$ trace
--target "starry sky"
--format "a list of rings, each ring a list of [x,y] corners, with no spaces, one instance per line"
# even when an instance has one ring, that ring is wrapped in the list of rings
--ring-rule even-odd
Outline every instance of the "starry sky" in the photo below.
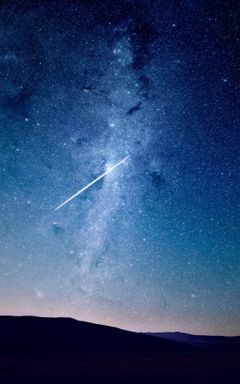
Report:
[[[239,107],[240,101],[239,18],[237,1],[176,0],[66,1],[29,1],[2,1],[0,8],[0,171],[1,185],[0,272],[0,313],[16,315],[67,316],[87,321],[140,331],[179,331],[201,334],[240,335],[240,240],[238,235],[240,206],[239,201]],[[130,158],[87,190],[59,210],[53,210],[65,200],[126,156]]]

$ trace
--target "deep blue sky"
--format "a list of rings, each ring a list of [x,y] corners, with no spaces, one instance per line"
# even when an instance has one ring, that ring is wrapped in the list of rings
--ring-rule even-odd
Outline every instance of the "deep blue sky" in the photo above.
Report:
[[[1,195],[0,314],[34,314],[48,316],[70,316],[83,320],[143,331],[181,331],[205,334],[240,335],[239,182],[239,42],[239,17],[237,1],[146,1],[22,1],[0,2],[0,63]],[[55,207],[127,155],[130,159],[56,213]]]

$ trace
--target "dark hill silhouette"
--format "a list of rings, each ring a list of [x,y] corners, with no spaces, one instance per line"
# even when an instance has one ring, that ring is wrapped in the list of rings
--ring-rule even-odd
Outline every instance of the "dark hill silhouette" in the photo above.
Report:
[[[220,350],[224,351],[228,350],[233,351],[240,351],[240,336],[234,336],[230,337],[222,336],[197,335],[178,332],[165,332],[163,333],[146,333],[146,335],[154,336],[163,339],[175,341],[190,345],[199,347],[210,350]]]
[[[145,334],[130,332],[115,328],[78,321],[68,318],[43,318],[27,316],[20,317],[0,316],[0,383],[8,383],[41,384],[52,383],[63,384],[88,383],[121,384],[136,383],[140,384],[163,383],[240,383],[240,367],[239,338],[213,338],[176,333],[154,334]],[[215,341],[206,342],[206,338]]]
[[[153,338],[140,333],[136,333],[112,327],[79,321],[69,318],[49,318],[26,316],[19,317],[7,316],[0,316],[0,355],[70,355],[94,352],[136,352],[140,350],[146,351],[175,350],[188,350],[194,348],[187,344],[183,346],[183,344],[175,341]]]

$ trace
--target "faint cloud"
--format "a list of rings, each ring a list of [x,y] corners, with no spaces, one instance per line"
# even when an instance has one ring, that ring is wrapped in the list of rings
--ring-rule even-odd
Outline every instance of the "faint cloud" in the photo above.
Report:
[[[34,291],[36,295],[37,298],[41,298],[40,299],[45,297],[44,293],[40,290],[38,289],[34,289]]]

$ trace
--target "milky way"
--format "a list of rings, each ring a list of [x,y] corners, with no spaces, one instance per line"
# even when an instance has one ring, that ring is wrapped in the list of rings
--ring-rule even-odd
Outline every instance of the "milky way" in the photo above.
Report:
[[[124,1],[106,1],[16,2],[3,2],[0,8],[0,34],[1,201],[0,314],[35,314],[45,316],[70,316],[78,319],[136,330],[160,331],[175,330],[196,333],[235,335],[240,333],[240,284],[239,237],[239,64],[238,60],[239,34],[237,6],[219,1]],[[126,156],[131,158],[62,208],[54,212],[57,206]]]

